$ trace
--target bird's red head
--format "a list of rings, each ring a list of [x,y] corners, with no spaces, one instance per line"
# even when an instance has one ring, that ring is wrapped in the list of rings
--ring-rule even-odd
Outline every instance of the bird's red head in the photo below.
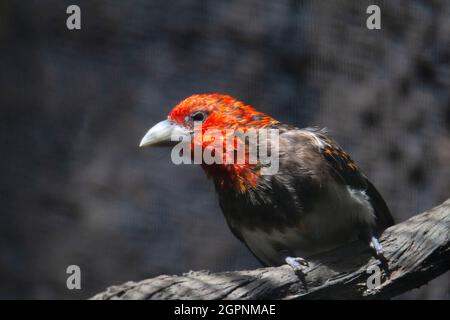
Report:
[[[202,123],[203,130],[213,129],[217,129],[221,130],[226,129],[245,130],[249,128],[261,128],[276,122],[274,119],[256,110],[252,107],[241,102],[230,96],[219,94],[198,94],[189,97],[177,104],[169,114],[168,119],[181,125],[187,128],[191,128],[195,120]]]
[[[159,123],[149,130],[141,142],[141,146],[150,146],[173,145],[173,135],[193,135],[191,149],[200,146],[202,151],[212,143],[223,145],[227,135],[231,132],[239,132],[244,133],[251,129],[257,130],[278,123],[278,121],[227,95],[217,94],[199,94],[190,96],[176,105],[169,114],[167,119]],[[250,170],[250,166],[246,163],[241,164],[203,165],[207,174],[220,184],[224,184],[228,181],[232,186],[242,190],[245,183],[255,184],[254,171]],[[201,135],[196,134],[200,123]],[[222,133],[218,138],[217,132]]]

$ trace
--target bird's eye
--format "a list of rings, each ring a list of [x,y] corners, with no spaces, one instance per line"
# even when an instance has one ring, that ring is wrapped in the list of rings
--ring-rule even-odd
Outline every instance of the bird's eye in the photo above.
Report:
[[[205,113],[201,111],[196,111],[198,112],[194,112],[191,116],[191,117],[193,121],[197,121],[201,122],[205,120],[206,119],[206,115]]]

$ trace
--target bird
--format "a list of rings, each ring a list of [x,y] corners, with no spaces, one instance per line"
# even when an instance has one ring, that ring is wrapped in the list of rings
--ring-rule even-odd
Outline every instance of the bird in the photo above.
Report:
[[[243,242],[263,266],[289,265],[296,272],[305,272],[309,265],[308,258],[313,255],[333,249],[351,241],[359,239],[368,245],[376,257],[384,260],[383,249],[378,239],[382,232],[395,223],[384,199],[353,160],[324,129],[314,127],[300,128],[283,123],[228,95],[214,93],[210,94],[194,94],[176,104],[165,119],[149,129],[140,142],[140,147],[157,146],[175,146],[179,141],[173,136],[185,136],[191,139],[185,146],[189,152],[199,147],[203,152],[209,145],[204,142],[218,139],[220,146],[225,138],[217,138],[217,132],[236,132],[236,138],[231,145],[231,160],[235,160],[235,153],[239,146],[246,146],[244,162],[218,161],[212,163],[198,162],[214,184],[221,210],[233,235]],[[275,130],[277,137],[276,141],[267,135],[253,143],[259,148],[263,142],[276,147],[278,165],[277,171],[271,174],[262,174],[268,164],[257,159],[251,163],[248,159],[249,139],[238,138],[251,130]],[[200,140],[194,136],[199,132],[203,134]],[[216,132],[214,139],[209,135],[211,131]],[[199,123],[201,129],[195,129]]]

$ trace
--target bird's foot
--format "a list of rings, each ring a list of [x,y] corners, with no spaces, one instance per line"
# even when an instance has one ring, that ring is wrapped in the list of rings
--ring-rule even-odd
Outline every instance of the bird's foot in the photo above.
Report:
[[[384,269],[388,271],[389,269],[387,260],[385,256],[384,255],[384,251],[382,245],[381,245],[376,237],[372,236],[370,242],[370,246],[374,252],[377,258],[381,263]]]
[[[378,256],[383,256],[384,253],[383,248],[379,242],[378,239],[372,236],[371,238],[370,245],[370,246],[374,251],[377,257]]]
[[[309,266],[309,264],[304,258],[298,257],[290,257],[290,256],[285,258],[285,262],[293,269],[296,274],[300,274],[305,275],[307,270]]]
[[[309,264],[304,258],[298,257],[291,257],[289,256],[285,258],[285,262],[294,270],[294,272],[299,278],[303,284],[306,290],[308,290],[308,286],[306,280],[306,274],[308,270],[309,266]]]

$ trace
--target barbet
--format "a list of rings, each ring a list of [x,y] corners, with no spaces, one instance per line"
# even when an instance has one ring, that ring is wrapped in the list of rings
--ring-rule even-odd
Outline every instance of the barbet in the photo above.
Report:
[[[221,209],[233,234],[242,241],[264,266],[278,266],[286,263],[301,273],[309,265],[304,258],[336,247],[358,238],[367,243],[378,257],[384,257],[378,238],[382,231],[393,224],[393,219],[383,198],[354,162],[325,131],[311,128],[300,129],[280,122],[229,96],[218,94],[192,95],[176,105],[165,120],[152,127],[141,141],[140,146],[170,146],[178,142],[172,137],[183,135],[191,136],[195,134],[195,123],[201,123],[202,139],[192,138],[191,148],[200,147],[203,151],[207,146],[204,142],[210,140],[207,131],[244,133],[250,130],[277,129],[278,171],[272,174],[262,174],[262,170],[268,163],[245,161],[241,163],[200,163],[205,172],[214,182]],[[245,138],[232,145],[248,143]],[[266,135],[266,139],[271,139],[271,135]],[[258,139],[258,148],[262,142]]]

